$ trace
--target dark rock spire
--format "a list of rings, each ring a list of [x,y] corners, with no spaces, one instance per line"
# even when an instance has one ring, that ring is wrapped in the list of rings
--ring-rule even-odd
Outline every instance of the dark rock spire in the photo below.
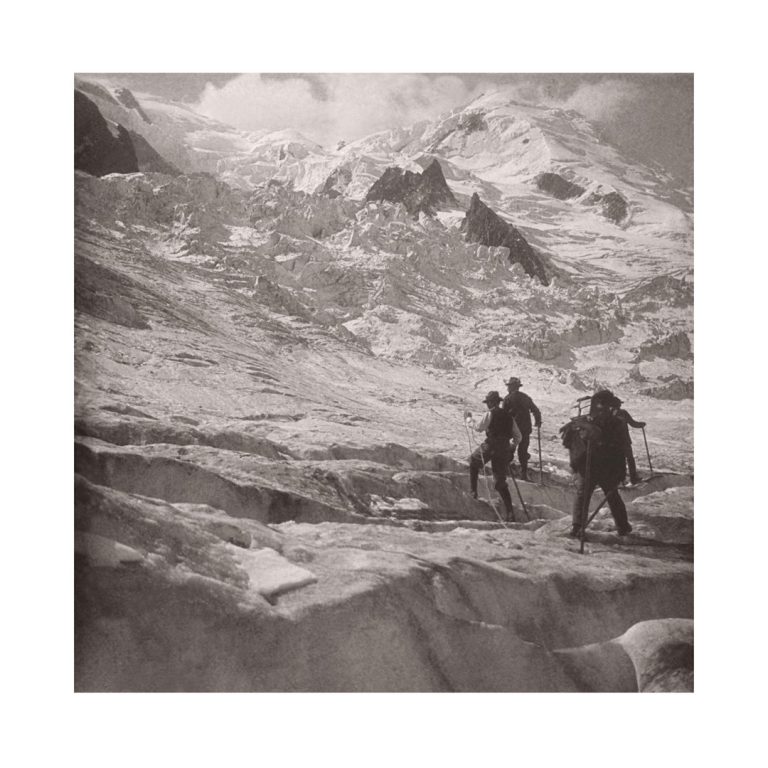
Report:
[[[476,192],[471,199],[470,206],[460,228],[466,233],[467,241],[489,246],[501,246],[509,248],[509,263],[520,263],[529,276],[538,278],[544,285],[548,285],[549,281],[541,259],[517,229],[503,220],[480,200]]]

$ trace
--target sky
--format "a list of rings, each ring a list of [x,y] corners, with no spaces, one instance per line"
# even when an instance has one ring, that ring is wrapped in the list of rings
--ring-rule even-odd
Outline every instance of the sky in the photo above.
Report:
[[[519,101],[577,109],[601,129],[605,137],[633,159],[656,162],[688,186],[693,184],[693,74],[509,74],[493,73],[423,74],[249,74],[215,73],[150,74],[111,73],[94,76],[125,84],[130,89],[188,103],[201,113],[243,130],[292,128],[324,146],[335,146],[340,140],[350,141],[372,133],[433,118],[464,104],[481,93],[500,87],[510,88]]]

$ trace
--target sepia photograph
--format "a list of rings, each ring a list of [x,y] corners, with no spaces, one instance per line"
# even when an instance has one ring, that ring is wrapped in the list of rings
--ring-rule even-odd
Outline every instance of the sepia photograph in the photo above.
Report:
[[[435,693],[694,692],[694,317],[693,72],[488,72],[447,73],[74,73],[74,691],[79,692]]]

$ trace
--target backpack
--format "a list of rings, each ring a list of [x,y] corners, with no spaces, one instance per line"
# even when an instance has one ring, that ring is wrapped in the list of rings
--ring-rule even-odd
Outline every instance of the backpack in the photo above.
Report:
[[[604,443],[604,434],[602,429],[594,423],[589,416],[576,416],[558,430],[562,437],[562,444],[569,452],[569,461],[572,471],[583,471],[586,465],[587,449],[587,443],[589,442],[593,451]]]
[[[494,442],[509,442],[513,435],[513,418],[510,413],[500,408],[494,412],[490,426],[487,432],[488,439]]]

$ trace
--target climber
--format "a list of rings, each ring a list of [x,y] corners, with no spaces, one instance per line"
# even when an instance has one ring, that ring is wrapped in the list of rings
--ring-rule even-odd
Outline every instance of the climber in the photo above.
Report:
[[[624,536],[633,530],[628,521],[627,510],[617,488],[626,475],[623,432],[625,425],[613,412],[615,396],[607,389],[594,394],[591,400],[590,415],[577,417],[562,428],[563,444],[568,448],[577,492],[573,507],[571,537],[578,538],[582,536],[582,520],[586,520],[585,513],[595,487],[599,486],[604,492],[619,535]]]
[[[510,457],[510,440],[513,440],[513,445],[521,439],[521,434],[514,421],[500,406],[501,400],[498,391],[490,391],[484,400],[488,410],[479,423],[475,424],[469,411],[465,411],[464,415],[467,425],[479,432],[486,431],[486,440],[469,456],[470,484],[473,497],[477,499],[477,483],[480,469],[490,460],[494,481],[494,486],[503,501],[508,522],[514,520],[514,515],[510,492],[506,481],[507,469]]]
[[[523,382],[517,377],[511,377],[506,383],[508,393],[503,402],[503,409],[513,417],[521,433],[522,437],[518,445],[518,456],[520,464],[522,480],[528,481],[527,469],[529,457],[528,448],[532,431],[531,418],[533,412],[536,427],[540,428],[542,420],[540,411],[529,395],[520,391]]]
[[[638,474],[633,453],[632,443],[628,427],[630,426],[634,428],[641,429],[646,426],[646,422],[638,422],[633,419],[627,410],[621,408],[623,401],[615,396],[612,409],[613,413],[623,424],[624,451],[629,474],[630,484],[635,485],[641,482],[642,478]]]

